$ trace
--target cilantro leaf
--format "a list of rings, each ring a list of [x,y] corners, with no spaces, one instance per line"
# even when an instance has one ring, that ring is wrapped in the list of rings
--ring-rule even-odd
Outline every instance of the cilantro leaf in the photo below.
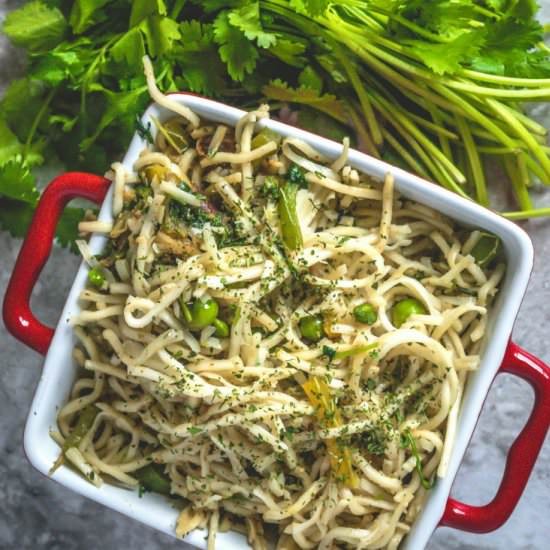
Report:
[[[320,95],[317,91],[307,87],[292,88],[280,79],[276,79],[263,87],[262,92],[267,98],[294,103],[303,104],[323,112],[341,122],[346,122],[347,120],[344,104],[333,95],[329,94]]]
[[[290,0],[290,5],[299,13],[310,15],[314,17],[316,16],[323,15],[327,8],[330,3],[329,0]]]
[[[186,68],[182,75],[176,79],[177,88],[188,89],[197,93],[202,93],[214,96],[219,94],[225,88],[225,82],[223,76],[225,68],[219,56],[214,40],[214,30],[212,25],[202,24],[198,21],[193,20],[180,23],[181,42],[174,49],[173,54]]]
[[[56,8],[49,7],[43,2],[37,0],[28,3],[7,15],[3,25],[4,32],[16,45],[27,48],[32,52],[42,51],[54,47],[62,41],[67,29],[67,23],[61,11]]]
[[[404,2],[396,2],[393,11],[416,25],[441,37],[444,41],[453,39],[472,29],[472,21],[477,22],[477,7],[473,0],[411,0]],[[405,27],[393,21],[390,27],[393,35],[399,38],[410,38],[410,31]],[[383,7],[385,6],[384,0],[380,0],[379,4]]]
[[[14,237],[24,237],[33,215],[34,207],[26,202],[10,199],[2,198],[0,195],[0,229],[7,231]]]
[[[73,5],[69,17],[69,22],[75,34],[81,34],[93,25],[106,19],[106,15],[102,10],[103,7],[111,1],[109,0],[76,0]]]
[[[245,74],[253,72],[255,68],[259,54],[257,50],[240,29],[230,24],[228,12],[221,12],[214,21],[214,36],[216,43],[220,44],[219,53],[221,58],[227,65],[227,69],[230,76],[234,80],[240,81],[244,79]]]
[[[294,67],[302,67],[305,65],[306,61],[304,54],[306,50],[306,45],[299,41],[291,39],[278,37],[275,45],[269,48],[270,53],[285,63]]]
[[[174,41],[178,40],[181,36],[177,22],[167,17],[163,17],[158,15],[153,15],[143,20],[139,26],[145,37],[148,50],[151,56],[157,57],[171,50],[173,46]]]
[[[5,91],[4,97],[0,103],[0,110],[6,123],[23,143],[26,139],[30,129],[37,114],[41,106],[41,100],[46,90],[43,83],[29,78],[18,79],[13,80]]]
[[[116,120],[119,124],[121,119],[125,120],[133,129],[136,116],[140,112],[145,102],[147,90],[146,86],[127,92],[114,92],[97,84],[92,90],[98,92],[103,92],[107,101],[107,105],[99,121],[96,125],[94,133],[80,143],[80,151],[86,151],[91,147],[103,131]]]
[[[0,195],[4,197],[21,201],[33,205],[36,203],[39,195],[37,190],[34,176],[30,173],[29,169],[20,162],[12,160],[0,167]]]
[[[85,71],[85,66],[76,51],[52,50],[40,59],[32,68],[29,72],[32,79],[47,83],[53,87],[57,86],[63,82],[68,80],[77,81]]]
[[[84,210],[81,208],[66,207],[63,212],[56,227],[56,234],[57,242],[62,246],[68,248],[74,253],[78,253],[78,249],[74,243],[78,236],[78,224],[84,217]]]
[[[132,10],[131,10],[129,26],[134,27],[135,26],[148,16],[156,14],[165,16],[167,13],[167,9],[164,0],[133,0],[132,5]]]
[[[460,69],[462,64],[478,54],[481,45],[484,39],[483,33],[474,31],[462,33],[452,40],[444,43],[440,43],[436,44],[423,41],[409,41],[408,46],[412,52],[416,54],[421,61],[435,73],[441,75],[449,73],[454,73]]]
[[[228,20],[230,24],[240,29],[249,40],[256,40],[258,46],[264,48],[269,48],[277,43],[277,38],[275,34],[264,31],[260,19],[260,15],[259,2],[252,2],[252,3],[231,11],[228,16]]]
[[[550,74],[550,58],[547,52],[538,49],[537,44],[543,40],[543,28],[536,20],[520,20],[509,17],[494,24],[488,29],[486,43],[480,53],[471,60],[470,66],[474,69],[494,74],[530,78],[548,78]]]
[[[115,42],[111,49],[111,55],[116,62],[122,65],[126,65],[125,69],[132,72],[133,74],[138,73],[141,69],[141,61],[145,53],[145,47],[142,33],[139,28],[132,28],[131,30],[122,35],[122,37]]]
[[[22,152],[23,147],[13,132],[9,128],[1,116],[0,119],[0,167],[11,159]]]
[[[309,88],[315,91],[320,94],[323,88],[323,81],[321,76],[317,72],[311,65],[307,65],[301,72],[298,76],[298,82],[300,86]]]

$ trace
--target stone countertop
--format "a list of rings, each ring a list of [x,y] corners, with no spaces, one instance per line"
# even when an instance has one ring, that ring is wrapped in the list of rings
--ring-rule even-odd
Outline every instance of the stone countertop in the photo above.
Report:
[[[0,488],[0,501],[4,504],[0,520],[0,549],[95,550],[124,550],[133,548],[186,550],[192,547],[157,532],[71,492],[41,475],[30,466],[23,453],[23,429],[35,388],[39,379],[42,357],[11,338],[0,320]],[[506,375],[497,378],[489,394],[475,432],[453,487],[452,496],[477,505],[488,502],[496,492],[503,470],[507,451],[528,416],[533,401],[531,389],[516,378]],[[550,533],[550,443],[547,439],[520,503],[508,522],[498,531],[483,535],[469,534],[449,529],[437,529],[427,549],[541,550],[549,547]],[[550,259],[550,218],[523,223],[534,243],[536,256],[532,278],[515,326],[514,336],[515,342],[550,364]],[[32,305],[40,319],[53,325],[56,321],[79,263],[77,258],[64,250],[56,248],[35,289]],[[3,297],[21,242],[2,233],[0,237],[0,297]],[[0,35],[0,97],[7,82],[17,71],[18,57]],[[5,0],[0,3],[0,19],[20,2]],[[550,108],[538,107],[537,118],[550,125]],[[542,20],[550,20],[550,0],[543,0]],[[540,204],[550,204],[550,193],[541,192],[537,199]]]

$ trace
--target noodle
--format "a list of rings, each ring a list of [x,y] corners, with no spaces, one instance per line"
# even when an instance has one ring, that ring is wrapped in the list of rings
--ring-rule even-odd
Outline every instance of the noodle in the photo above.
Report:
[[[485,263],[475,256],[482,233],[459,228],[449,219],[398,194],[390,173],[382,184],[348,166],[348,138],[338,159],[329,159],[294,137],[278,142],[268,137],[253,145],[257,121],[269,117],[266,105],[247,115],[234,127],[204,124],[194,112],[162,95],[156,87],[150,61],[144,61],[151,98],[174,113],[187,148],[174,150],[161,123],[155,149],[143,151],[130,173],[119,163],[112,164],[114,222],[82,222],[81,230],[111,233],[104,254],[95,258],[83,240],[78,246],[95,274],[81,295],[82,311],[72,320],[78,343],[73,357],[83,369],[58,417],[58,431],[51,435],[64,450],[57,464],[66,461],[99,487],[104,480],[169,494],[182,509],[175,531],[179,537],[198,527],[208,528],[207,547],[214,550],[218,531],[230,528],[245,532],[253,548],[267,548],[266,524],[272,524],[281,548],[397,548],[409,530],[436,476],[443,476],[449,460],[468,373],[479,365],[480,342],[505,268],[496,257]]]

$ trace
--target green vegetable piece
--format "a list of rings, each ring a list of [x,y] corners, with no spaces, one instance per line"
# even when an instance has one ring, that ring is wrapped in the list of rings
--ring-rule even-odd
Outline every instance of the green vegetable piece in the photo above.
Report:
[[[169,146],[167,153],[176,154],[180,154],[188,148],[191,139],[185,127],[185,121],[180,117],[174,117],[162,124],[155,119],[153,119],[159,131],[157,135],[156,143],[157,149],[166,150],[166,145],[162,143],[162,137]]]
[[[94,405],[89,405],[83,409],[78,418],[77,423],[63,444],[63,452],[66,453],[69,449],[78,447],[84,437],[92,427],[95,420],[100,411],[100,409]]]
[[[421,302],[414,298],[406,298],[396,303],[392,309],[392,321],[394,326],[398,328],[405,323],[410,316],[414,314],[426,314],[427,312],[425,308]]]
[[[160,464],[150,464],[134,472],[134,475],[138,480],[145,490],[165,495],[170,495],[171,481],[164,475],[163,468]]]
[[[287,174],[287,179],[292,183],[302,188],[307,188],[307,183],[304,172],[301,167],[293,163],[289,168]]]
[[[105,277],[101,269],[102,268],[94,267],[88,272],[88,279],[90,283],[94,286],[98,288],[102,288],[105,283]]]
[[[251,148],[256,149],[274,140],[278,145],[282,139],[280,134],[269,128],[263,128],[259,133],[254,136],[251,142]]]
[[[224,321],[220,319],[215,319],[212,324],[215,328],[216,330],[214,334],[216,336],[220,338],[227,338],[229,335],[229,328],[228,324]]]
[[[335,351],[333,358],[336,359],[342,359],[369,352],[372,358],[378,358],[378,352],[376,349],[379,345],[377,341],[369,344],[354,347],[347,350]],[[377,353],[373,353],[375,349]]]
[[[180,296],[179,304],[180,302],[180,307],[182,314],[182,316],[186,323],[191,323],[192,319],[192,314],[188,306]]]
[[[141,170],[139,174],[142,180],[150,185],[154,181],[161,182],[165,178],[168,173],[168,169],[164,166],[157,164],[153,164],[145,167]]]
[[[477,264],[481,267],[486,267],[494,260],[501,251],[502,247],[501,240],[496,236],[490,233],[482,232],[479,239],[470,252],[470,253],[474,258]]]
[[[323,324],[323,320],[321,316],[315,316],[312,315],[301,318],[299,322],[299,327],[301,335],[306,339],[311,342],[318,342],[324,335]]]
[[[372,325],[377,321],[378,317],[376,312],[372,305],[365,303],[355,307],[353,311],[354,318],[359,322],[365,324]]]
[[[309,88],[314,90],[320,94],[322,93],[323,81],[321,77],[317,71],[310,66],[312,65],[307,65],[298,76],[298,82],[301,86]]]
[[[286,180],[284,185],[280,187],[278,206],[278,213],[280,222],[283,241],[286,247],[290,250],[296,250],[302,248],[303,242],[296,209],[296,198],[298,186]]]
[[[427,491],[433,488],[435,481],[430,481],[426,479],[424,475],[423,470],[421,459],[416,445],[416,441],[410,429],[407,429],[401,437],[401,445],[404,449],[410,446],[411,453],[415,459],[415,467],[420,478],[421,484]]]
[[[191,312],[192,318],[188,325],[193,330],[200,330],[212,324],[216,320],[219,309],[218,303],[212,299],[208,299],[204,301],[197,299],[193,303]]]

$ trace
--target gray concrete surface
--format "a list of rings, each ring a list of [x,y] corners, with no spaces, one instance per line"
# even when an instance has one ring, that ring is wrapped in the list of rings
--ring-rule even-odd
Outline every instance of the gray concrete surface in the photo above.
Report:
[[[38,474],[26,461],[22,447],[23,429],[33,393],[40,375],[41,357],[13,339],[0,324],[0,501],[2,505],[0,516],[0,549],[73,550],[122,550],[138,548],[150,550],[191,548],[72,493]],[[483,412],[452,491],[453,496],[473,504],[483,504],[492,498],[500,480],[507,451],[526,419],[533,401],[530,387],[508,375],[497,378],[489,394]],[[497,531],[486,535],[474,535],[448,529],[436,530],[428,549],[543,550],[550,547],[550,444],[547,440],[521,501],[507,524]],[[550,220],[537,220],[523,225],[532,237],[536,251],[536,264],[528,291],[516,323],[514,338],[520,345],[550,363]],[[55,323],[78,264],[77,258],[62,249],[55,249],[35,291],[32,305],[39,318],[51,324]],[[21,243],[0,233],[0,298],[3,294]],[[5,84],[17,71],[17,58],[0,35],[0,97]],[[550,107],[537,108],[538,119],[550,125]],[[0,1],[0,17],[19,2]],[[541,193],[536,202],[550,206],[550,193]],[[543,18],[550,19],[550,0],[543,3]]]

